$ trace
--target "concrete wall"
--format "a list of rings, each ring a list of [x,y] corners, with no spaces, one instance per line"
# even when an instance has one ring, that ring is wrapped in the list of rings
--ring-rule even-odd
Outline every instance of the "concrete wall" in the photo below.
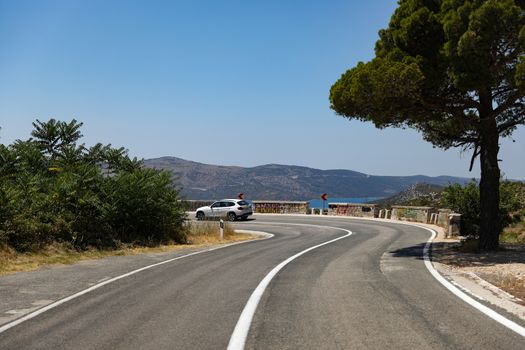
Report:
[[[437,219],[436,224],[440,226],[446,228],[444,229],[448,230],[449,224],[449,215],[453,213],[452,212],[450,209],[439,209],[437,215]]]
[[[394,220],[399,220],[434,224],[443,227],[448,238],[449,237],[461,235],[460,230],[461,215],[454,213],[449,209],[437,209],[430,207],[397,206],[392,206],[391,218]]]
[[[431,214],[435,213],[436,209],[429,207],[402,206],[392,206],[392,210],[391,217],[394,220],[399,220],[417,222],[426,223],[430,223]]]
[[[461,215],[456,213],[449,209],[439,209],[437,215],[435,223],[440,226],[444,228],[448,238],[449,237],[457,236],[461,234],[460,230],[461,222]]]
[[[284,214],[306,214],[309,210],[309,202],[293,201],[253,201],[253,205],[254,213],[261,213]]]
[[[351,203],[329,203],[328,208],[328,215],[343,216],[364,217],[368,217],[373,218],[378,217],[379,210],[375,204]]]

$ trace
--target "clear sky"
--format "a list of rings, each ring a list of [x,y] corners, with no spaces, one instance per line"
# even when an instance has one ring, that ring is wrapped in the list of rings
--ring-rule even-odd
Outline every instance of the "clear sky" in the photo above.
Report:
[[[7,144],[16,139],[28,139],[32,120],[54,118],[64,120],[76,119],[85,123],[83,131],[87,145],[99,142],[127,147],[133,157],[150,158],[170,155],[201,162],[224,165],[253,166],[270,163],[301,165],[324,169],[349,169],[377,175],[450,175],[478,177],[479,171],[468,172],[469,154],[461,154],[457,149],[446,151],[434,148],[413,131],[396,129],[377,130],[370,124],[346,120],[329,109],[329,88],[344,72],[358,62],[371,60],[378,30],[385,27],[396,5],[396,0],[344,1],[335,0],[313,1],[270,0],[208,1],[56,0],[34,1],[0,0],[0,142]],[[515,142],[503,140],[500,154],[502,170],[508,178],[525,179],[525,128],[521,127],[514,135]]]

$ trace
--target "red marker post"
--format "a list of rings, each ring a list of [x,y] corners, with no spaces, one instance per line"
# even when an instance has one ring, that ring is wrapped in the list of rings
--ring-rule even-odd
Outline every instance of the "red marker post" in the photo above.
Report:
[[[328,197],[327,193],[323,193],[321,196],[321,198],[323,201],[323,205],[321,213],[322,216],[324,213],[326,202],[328,198]]]

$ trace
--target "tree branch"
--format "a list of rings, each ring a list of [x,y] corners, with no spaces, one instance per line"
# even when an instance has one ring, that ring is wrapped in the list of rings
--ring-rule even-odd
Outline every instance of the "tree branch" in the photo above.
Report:
[[[498,131],[500,134],[504,132],[509,129],[521,124],[525,124],[525,116],[520,117],[520,118],[509,121],[498,126]]]
[[[501,104],[495,109],[494,109],[493,113],[496,117],[497,116],[507,109],[513,105],[520,96],[521,94],[517,91],[516,91]]]
[[[479,148],[478,142],[475,142],[474,149],[470,163],[469,172],[471,172],[472,171],[475,159],[480,155],[481,151]]]

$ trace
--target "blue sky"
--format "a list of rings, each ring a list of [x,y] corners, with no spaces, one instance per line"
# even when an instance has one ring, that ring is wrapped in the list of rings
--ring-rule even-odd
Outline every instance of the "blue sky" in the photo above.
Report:
[[[170,155],[201,162],[224,165],[253,166],[270,163],[301,165],[324,169],[349,169],[377,175],[438,175],[479,176],[479,171],[468,172],[469,154],[461,154],[457,149],[446,151],[434,148],[413,131],[395,129],[377,130],[370,124],[346,120],[329,109],[328,95],[330,86],[347,70],[358,62],[371,60],[378,30],[386,26],[397,2],[393,0],[350,1],[198,1],[112,1],[86,0],[0,1],[0,142],[9,143],[16,139],[28,139],[32,120],[54,118],[64,120],[76,119],[84,122],[84,140],[88,145],[100,142],[127,147],[133,156],[150,158]],[[525,131],[522,126],[514,135],[515,142],[503,140],[500,154],[502,171],[510,178],[525,179]]]

